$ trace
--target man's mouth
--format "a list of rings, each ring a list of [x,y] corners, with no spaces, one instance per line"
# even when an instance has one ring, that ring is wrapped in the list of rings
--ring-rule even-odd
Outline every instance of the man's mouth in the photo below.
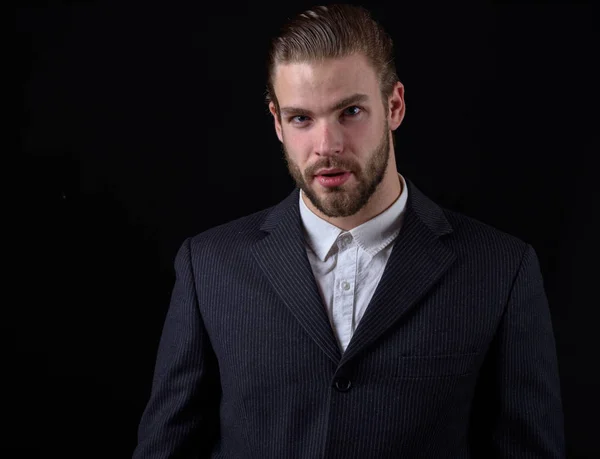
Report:
[[[333,177],[345,174],[350,171],[348,171],[336,168],[331,168],[333,169],[324,169],[319,171],[314,175],[319,176]]]
[[[337,170],[324,170],[319,172],[315,177],[316,181],[320,183],[323,186],[328,188],[331,187],[335,187],[343,185],[349,178],[353,174],[349,171],[344,171],[339,169]]]

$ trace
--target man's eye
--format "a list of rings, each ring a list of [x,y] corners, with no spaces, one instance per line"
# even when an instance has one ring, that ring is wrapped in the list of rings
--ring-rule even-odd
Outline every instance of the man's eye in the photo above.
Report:
[[[362,112],[362,108],[357,106],[352,106],[344,109],[344,115],[352,117],[358,116]],[[289,123],[297,124],[301,124],[305,122],[309,117],[302,115],[296,115],[288,118]]]
[[[349,113],[350,116],[354,116],[358,115],[361,111],[361,108],[357,106],[351,106],[353,107],[348,107],[345,112],[350,111],[355,109],[359,111],[355,113]]]
[[[302,123],[303,121],[301,120],[297,120],[300,118],[307,118],[307,117],[302,115],[299,115],[291,117],[287,120],[290,122]]]

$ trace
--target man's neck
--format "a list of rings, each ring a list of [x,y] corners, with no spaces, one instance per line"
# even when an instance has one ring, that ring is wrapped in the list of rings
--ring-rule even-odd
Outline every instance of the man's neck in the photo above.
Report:
[[[360,211],[353,215],[346,217],[328,217],[318,210],[314,206],[306,196],[302,192],[302,199],[309,209],[318,216],[329,223],[345,231],[349,231],[374,218],[388,209],[394,204],[401,194],[402,190],[402,184],[397,172],[394,170],[394,177],[387,178],[388,184],[381,183],[377,190],[371,197],[368,202]]]

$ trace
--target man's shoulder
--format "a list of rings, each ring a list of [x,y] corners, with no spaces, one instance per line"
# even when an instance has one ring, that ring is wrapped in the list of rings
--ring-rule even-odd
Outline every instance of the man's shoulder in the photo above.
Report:
[[[471,254],[478,252],[496,256],[501,251],[522,255],[526,250],[528,245],[525,241],[514,234],[507,228],[501,228],[483,220],[474,215],[448,207],[424,193],[411,181],[407,180],[412,192],[412,197],[409,193],[409,206],[413,209],[420,220],[444,240],[456,253]]]
[[[190,237],[192,245],[195,245],[228,246],[240,241],[246,241],[256,239],[261,233],[260,228],[266,217],[275,206],[275,205],[260,210],[217,225],[207,229]]]
[[[501,251],[506,254],[513,253],[517,256],[522,255],[529,245],[525,240],[505,230],[470,215],[446,208],[442,208],[444,214],[453,228],[453,239],[456,245],[462,246],[469,250],[489,252],[490,251]]]

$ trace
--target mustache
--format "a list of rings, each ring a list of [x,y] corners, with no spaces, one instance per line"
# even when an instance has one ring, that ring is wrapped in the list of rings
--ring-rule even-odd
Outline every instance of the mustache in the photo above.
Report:
[[[303,173],[305,176],[310,177],[314,176],[317,171],[321,169],[330,169],[337,168],[346,170],[351,172],[357,175],[357,171],[361,168],[358,168],[355,163],[350,163],[346,161],[339,161],[339,159],[334,157],[329,157],[306,168]],[[288,165],[294,165],[293,161],[292,161],[284,144],[280,145],[285,160]]]

